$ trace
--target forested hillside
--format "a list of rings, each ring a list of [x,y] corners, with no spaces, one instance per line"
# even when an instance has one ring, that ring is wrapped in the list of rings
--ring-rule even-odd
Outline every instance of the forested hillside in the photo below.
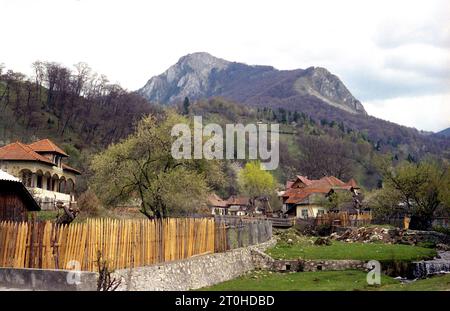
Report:
[[[62,146],[70,156],[69,163],[84,171],[87,167],[90,154],[104,148],[109,144],[125,137],[134,130],[134,125],[142,116],[152,112],[156,108],[134,92],[129,92],[118,85],[110,84],[105,76],[95,73],[85,63],[79,63],[72,69],[50,62],[33,62],[34,77],[27,77],[21,73],[10,70],[6,71],[0,66],[0,146],[18,140],[28,143],[41,138],[50,138]]]
[[[86,64],[80,63],[70,69],[55,63],[35,62],[33,66],[35,75],[31,78],[17,72],[0,70],[0,145],[19,140],[27,143],[42,138],[50,138],[62,146],[70,156],[70,164],[84,172],[78,184],[80,192],[85,190],[90,176],[89,164],[93,155],[134,132],[136,122],[149,113],[158,114],[167,109],[174,109],[187,116],[202,115],[205,122],[214,122],[219,124],[268,122],[281,124],[280,147],[280,166],[275,174],[280,184],[299,173],[315,179],[325,175],[332,175],[344,179],[354,178],[363,186],[369,188],[377,187],[380,181],[373,164],[375,156],[391,153],[393,161],[406,160],[416,162],[426,157],[449,158],[450,139],[444,137],[426,136],[413,129],[363,115],[355,115],[330,106],[322,105],[309,105],[315,109],[314,117],[308,113],[308,109],[291,110],[286,108],[257,107],[236,103],[220,98],[204,99],[168,107],[151,104],[138,94],[109,83],[106,77],[94,73]],[[235,165],[242,166],[243,160],[224,165],[223,170],[229,180],[221,191],[224,196],[235,193]],[[327,113],[320,114],[321,109],[326,109]],[[329,114],[330,109],[339,113]]]
[[[283,183],[297,174],[302,174],[312,178],[319,178],[326,175],[332,175],[345,180],[353,177],[366,188],[374,188],[380,185],[380,177],[375,170],[374,159],[379,156],[391,153],[393,162],[405,161],[416,162],[425,158],[438,158],[445,157],[450,160],[450,154],[444,145],[437,144],[434,152],[426,151],[419,146],[411,139],[412,144],[387,143],[371,140],[367,131],[359,131],[346,126],[344,122],[325,119],[317,121],[303,112],[292,112],[284,109],[256,108],[230,102],[220,98],[214,98],[197,102],[189,106],[189,115],[202,115],[204,120],[221,124],[240,122],[241,123],[255,123],[259,121],[265,122],[280,123],[280,168],[275,172],[279,182]],[[386,141],[391,140],[387,136]]]
[[[270,66],[249,65],[224,60],[203,52],[199,52],[186,55],[160,75],[151,78],[139,93],[150,100],[165,105],[180,103],[187,97],[193,101],[218,97],[250,107],[254,107],[266,112],[265,117],[274,122],[273,111],[277,112],[278,122],[289,122],[300,113],[305,114],[317,123],[336,123],[347,131],[358,131],[380,151],[400,149],[416,158],[421,157],[428,153],[438,154],[450,147],[450,140],[438,135],[434,135],[369,116],[360,102],[352,94],[339,77],[320,67],[311,67],[306,69],[278,70]]]
[[[70,69],[55,63],[43,62],[34,62],[33,67],[35,74],[32,78],[28,78],[22,74],[10,70],[6,72],[0,71],[0,140],[4,141],[20,139],[27,141],[32,140],[34,136],[50,136],[60,142],[70,143],[80,148],[96,145],[102,147],[127,135],[132,129],[133,123],[143,115],[152,111],[152,106],[145,100],[133,92],[128,92],[118,85],[110,84],[105,76],[94,73],[86,64],[80,63]]]

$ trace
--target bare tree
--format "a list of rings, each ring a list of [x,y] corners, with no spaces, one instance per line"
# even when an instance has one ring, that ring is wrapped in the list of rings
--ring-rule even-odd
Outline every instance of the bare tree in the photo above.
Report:
[[[328,137],[309,135],[304,136],[300,136],[298,140],[301,152],[299,167],[301,173],[311,178],[318,178],[331,175],[341,179],[347,179],[352,177],[353,168],[352,165],[352,161],[350,158],[350,147],[343,141],[339,139],[335,139]]]
[[[97,262],[99,277],[97,283],[97,290],[100,291],[115,291],[121,283],[121,280],[111,276],[111,275],[113,271],[110,270],[108,266],[108,262],[102,258],[102,254],[99,250],[97,253]]]

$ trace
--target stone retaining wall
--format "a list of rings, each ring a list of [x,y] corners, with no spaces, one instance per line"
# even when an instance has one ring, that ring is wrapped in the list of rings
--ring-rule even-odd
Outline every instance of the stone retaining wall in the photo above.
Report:
[[[303,271],[307,272],[308,271],[329,271],[346,270],[350,269],[357,270],[366,270],[366,262],[358,260],[302,260],[303,267]]]
[[[256,249],[252,249],[251,252],[252,257],[252,261],[255,267],[255,269],[262,269],[269,270],[273,268],[275,261],[272,257],[268,255],[261,250]]]
[[[221,253],[217,253],[197,256],[182,260],[163,263],[150,266],[119,270],[114,271],[114,276],[121,278],[122,282],[117,290],[148,290],[152,291],[165,290],[188,290],[201,288],[223,282],[237,277],[258,267],[254,263],[253,258],[262,251],[276,244],[275,238],[270,240],[257,245],[240,248]]]
[[[416,244],[422,242],[437,244],[443,244],[450,245],[450,236],[447,235],[439,232],[433,231],[406,230],[408,231],[405,231],[402,237],[402,242],[410,244]]]
[[[325,271],[329,271],[346,270],[350,269],[355,270],[366,270],[366,262],[357,260],[274,260],[271,267],[269,269],[280,272],[302,272]]]
[[[0,287],[32,290],[41,291],[95,291],[97,287],[98,274],[94,272],[75,272],[67,270],[37,269],[0,268]]]

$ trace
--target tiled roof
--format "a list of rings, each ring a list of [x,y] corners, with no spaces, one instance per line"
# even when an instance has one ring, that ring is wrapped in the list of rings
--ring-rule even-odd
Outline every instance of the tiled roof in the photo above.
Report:
[[[284,203],[290,204],[294,204],[303,201],[311,195],[316,193],[321,194],[326,194],[333,190],[341,189],[348,190],[352,187],[356,188],[357,186],[356,182],[352,179],[346,183],[339,179],[333,176],[329,176],[323,177],[318,180],[310,180],[303,176],[297,176],[296,182],[300,181],[307,186],[300,188],[288,188],[282,196],[285,199]]]
[[[0,160],[7,160],[30,161],[34,161],[43,162],[51,165],[55,165],[51,160],[35,152],[32,148],[27,145],[23,144],[19,142],[15,142],[7,145],[0,148]]]
[[[356,182],[352,177],[347,183],[348,186],[355,188],[359,188],[359,187]]]
[[[310,180],[305,176],[303,176],[297,175],[297,179],[304,183],[306,185],[310,185],[313,181],[314,180]]]
[[[224,200],[220,198],[217,194],[213,193],[208,196],[208,202],[210,206],[219,207],[227,207],[227,201]]]
[[[44,139],[37,141],[28,145],[30,147],[35,151],[38,152],[45,152],[56,153],[66,157],[68,157],[68,156],[63,150],[50,140],[48,139]]]
[[[64,171],[65,170],[73,172],[76,174],[81,175],[81,172],[74,168],[73,168],[66,164],[62,163],[62,167]]]
[[[284,202],[288,204],[293,204],[298,203],[306,199],[311,193],[305,192],[297,194],[288,197],[288,199]]]
[[[47,139],[45,139],[28,145],[18,142],[13,143],[0,147],[0,160],[21,161],[35,161],[44,163],[53,166],[57,165],[55,163],[46,157],[37,152],[52,152],[67,156],[63,151],[52,142]],[[73,168],[66,164],[62,163],[62,168],[65,170],[70,171],[80,176],[81,172],[74,168]]]
[[[298,188],[290,188],[286,190],[283,195],[284,197],[288,197],[293,195],[299,192],[301,190]]]
[[[287,189],[291,188],[294,183],[294,181],[287,181],[286,184],[286,189]]]
[[[249,205],[249,198],[247,197],[236,196],[232,196],[227,200],[227,204],[230,205],[242,205],[244,206]]]

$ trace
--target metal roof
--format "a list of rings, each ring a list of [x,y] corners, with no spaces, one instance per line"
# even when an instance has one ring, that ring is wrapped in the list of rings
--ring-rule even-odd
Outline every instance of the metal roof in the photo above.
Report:
[[[15,182],[21,182],[20,179],[17,178],[7,173],[0,169],[0,180],[10,181]]]

